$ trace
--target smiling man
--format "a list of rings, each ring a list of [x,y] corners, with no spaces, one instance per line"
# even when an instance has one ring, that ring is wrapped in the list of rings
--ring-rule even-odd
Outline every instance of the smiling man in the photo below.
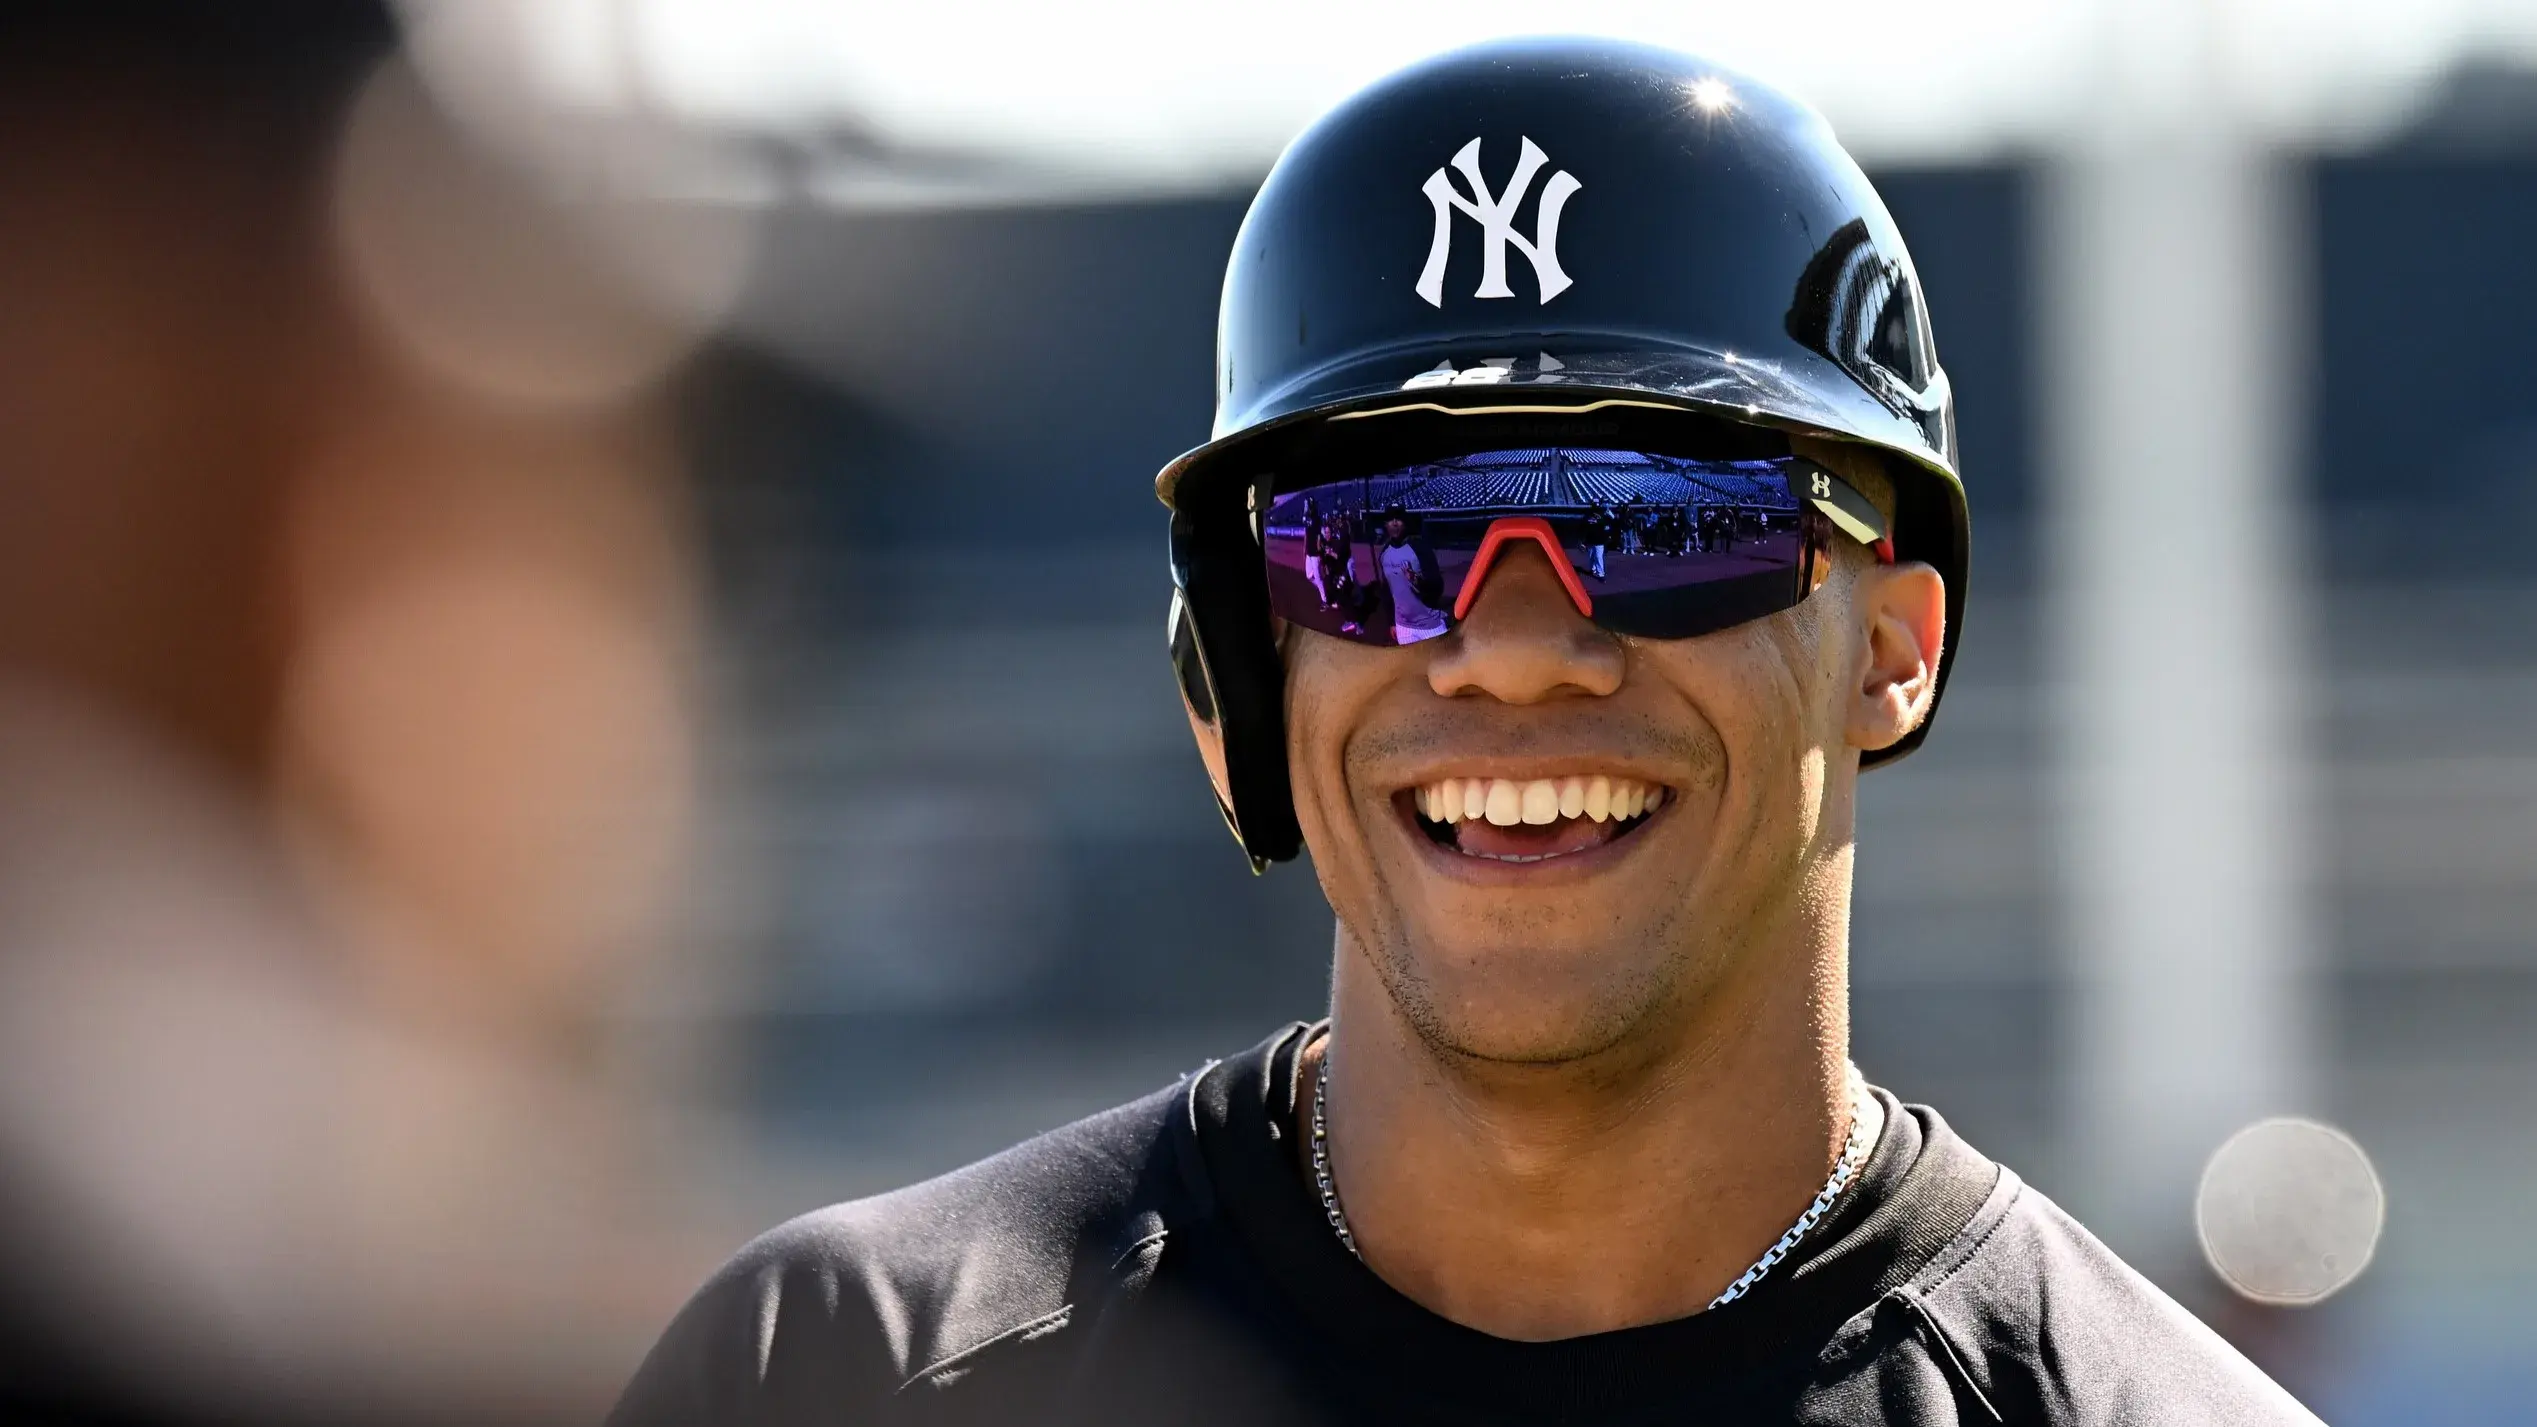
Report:
[[[1856,781],[1927,734],[1961,615],[1968,540],[1948,391],[1908,255],[1876,195],[1811,110],[1692,57],[1597,42],[1524,42],[1448,55],[1362,92],[1295,142],[1261,190],[1235,246],[1221,313],[1217,439],[1166,467],[1157,486],[1172,514],[1172,651],[1207,775],[1255,868],[1308,851],[1337,918],[1330,1013],[1133,1103],[922,1186],[805,1216],[749,1246],[682,1314],[627,1391],[618,1423],[2300,1423],[2314,1420],[2237,1354],[1931,1112],[1869,1087],[1848,1060],[1847,976]],[[1328,598],[1330,569],[1369,569],[1372,610]],[[1696,532],[1651,533],[1654,513],[1700,511]]]

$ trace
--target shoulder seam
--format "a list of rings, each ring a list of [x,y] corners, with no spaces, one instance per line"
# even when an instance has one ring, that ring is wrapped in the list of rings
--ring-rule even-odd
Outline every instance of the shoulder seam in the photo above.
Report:
[[[1965,1242],[1957,1243],[1888,1295],[1902,1303],[1915,1321],[1918,1330],[1930,1338],[1943,1372],[1950,1371],[1994,1421],[2006,1420],[1925,1300],[1971,1262],[2008,1221],[2010,1210],[2026,1191],[2022,1179],[2003,1164],[1991,1192],[1964,1227],[1968,1232],[1981,1225]]]
[[[1944,1371],[1972,1397],[1975,1403],[1996,1423],[2006,1423],[2006,1417],[1983,1390],[1955,1343],[1920,1297],[1911,1295],[1902,1297],[1919,1329],[1930,1339]]]
[[[1167,1225],[1153,1231],[1129,1244],[1114,1258],[1109,1266],[1111,1272],[1115,1274],[1132,1258],[1138,1255],[1150,1246],[1165,1242],[1171,1231]]]
[[[1215,1194],[1200,1146],[1198,1095],[1208,1075],[1225,1063],[1219,1058],[1210,1058],[1194,1070],[1185,1072],[1174,1088],[1178,1111],[1177,1123],[1166,1123],[1165,1133],[1170,1142],[1170,1151],[1183,1188],[1188,1193],[1188,1222],[1213,1218],[1216,1211]]]
[[[1966,1227],[1970,1230],[1975,1222],[1987,1221],[1969,1241],[1951,1247],[1946,1254],[1926,1266],[1897,1290],[1915,1300],[1943,1285],[1973,1259],[2008,1220],[2010,1210],[2027,1189],[2020,1177],[2003,1165],[1991,1193]]]
[[[1186,1126],[1194,1135],[1198,1130],[1197,1094],[1206,1077],[1223,1062],[1219,1059],[1211,1057],[1194,1070],[1186,1073],[1174,1088],[1180,1092],[1178,1097]]]
[[[1028,1341],[1065,1328],[1072,1318],[1073,1305],[1069,1303],[953,1353],[910,1375],[893,1390],[893,1396],[903,1394],[916,1385],[960,1365],[964,1360],[1009,1342]]]
[[[943,1355],[905,1377],[892,1392],[900,1395],[930,1380],[965,1367],[984,1354],[1011,1344],[1031,1341],[1068,1328],[1078,1305],[1070,1299],[1056,1308]],[[1193,1115],[1195,1083],[1221,1062],[1212,1058],[1195,1072],[1188,1072],[1156,1095],[1163,1103],[1162,1139],[1179,1140],[1170,1121],[1174,1104]],[[1142,1217],[1154,1227],[1118,1249],[1108,1262],[1108,1271],[1114,1276],[1133,1259],[1167,1240],[1173,1226],[1165,1215],[1148,1210]]]

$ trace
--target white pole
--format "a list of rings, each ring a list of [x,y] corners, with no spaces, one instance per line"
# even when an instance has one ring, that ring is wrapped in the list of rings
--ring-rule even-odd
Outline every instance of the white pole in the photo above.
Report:
[[[2059,1189],[2076,1213],[2154,1278],[2189,1284],[2193,1186],[2202,1162],[2233,1129],[2260,1115],[2310,1107],[2314,932],[2307,920],[2309,843],[2300,817],[2311,697],[2299,616],[2307,534],[2292,468],[2305,353],[2298,212],[2279,161],[2231,111],[2215,8],[2185,0],[2109,5],[2101,99],[2048,172],[2039,228],[2046,358],[2046,669],[2053,682],[2060,913],[2070,972],[2066,1059],[2071,1108]]]

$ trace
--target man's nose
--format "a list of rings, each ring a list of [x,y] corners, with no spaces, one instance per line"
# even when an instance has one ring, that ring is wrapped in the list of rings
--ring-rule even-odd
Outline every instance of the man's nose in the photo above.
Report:
[[[1454,637],[1438,641],[1428,670],[1432,689],[1444,697],[1480,693],[1510,704],[1529,704],[1564,695],[1609,695],[1618,689],[1625,673],[1625,653],[1619,641],[1586,620],[1541,548],[1529,541],[1510,544],[1493,560]]]

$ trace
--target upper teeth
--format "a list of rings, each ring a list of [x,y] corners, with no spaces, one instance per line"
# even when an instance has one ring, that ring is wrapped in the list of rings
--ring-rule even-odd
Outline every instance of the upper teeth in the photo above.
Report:
[[[1525,780],[1449,778],[1419,787],[1415,795],[1420,814],[1431,821],[1450,823],[1483,818],[1494,825],[1547,824],[1565,817],[1585,816],[1597,822],[1626,819],[1655,811],[1664,800],[1664,787],[1631,779],[1599,776]]]

